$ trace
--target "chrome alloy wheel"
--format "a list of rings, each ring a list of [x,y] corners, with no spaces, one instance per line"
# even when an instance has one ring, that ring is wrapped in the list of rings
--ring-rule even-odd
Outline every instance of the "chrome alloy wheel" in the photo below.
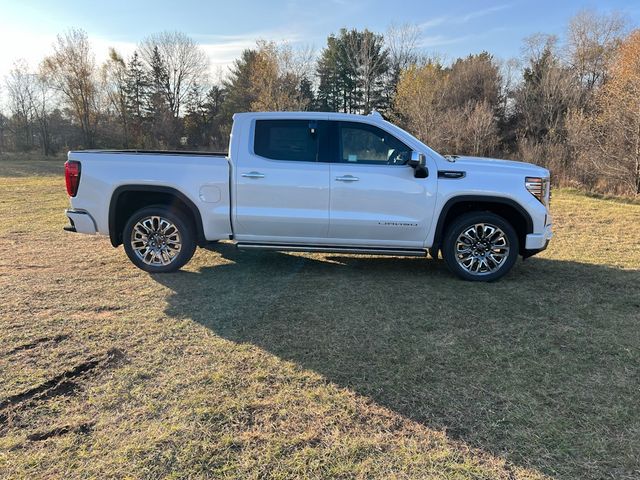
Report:
[[[470,226],[462,231],[456,240],[455,245],[455,253],[458,264],[465,270],[473,275],[485,275],[493,273],[500,269],[509,255],[509,241],[506,234],[497,226],[487,223],[480,223]]]
[[[165,266],[171,264],[181,251],[182,246],[180,233],[178,229],[172,222],[165,218],[160,216],[149,216],[141,219],[134,225],[131,235],[131,246],[137,257],[143,262],[148,265],[155,266]]]

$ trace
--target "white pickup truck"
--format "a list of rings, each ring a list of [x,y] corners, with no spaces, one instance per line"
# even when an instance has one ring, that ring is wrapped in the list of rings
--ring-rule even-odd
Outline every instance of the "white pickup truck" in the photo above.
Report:
[[[466,280],[487,281],[499,279],[512,268],[519,254],[525,258],[545,249],[551,237],[549,171],[535,165],[510,161],[441,155],[376,113],[366,116],[335,113],[297,112],[265,112],[235,114],[228,155],[208,153],[131,151],[70,151],[65,166],[66,185],[72,207],[65,212],[71,223],[64,229],[79,233],[108,235],[114,248],[122,243],[130,260],[141,269],[155,273],[175,271],[190,261],[196,247],[220,240],[233,240],[238,248],[401,256],[442,256],[453,273]]]

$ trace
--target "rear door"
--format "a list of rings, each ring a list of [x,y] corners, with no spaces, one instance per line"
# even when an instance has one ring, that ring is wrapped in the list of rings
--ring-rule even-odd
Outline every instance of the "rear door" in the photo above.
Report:
[[[374,125],[357,122],[336,121],[331,123],[337,140],[336,157],[331,165],[331,189],[329,239],[332,243],[349,245],[423,248],[431,221],[436,190],[436,172],[432,168],[428,178],[420,179],[414,177],[414,169],[405,163],[410,159],[412,149],[391,134]]]
[[[237,240],[279,243],[315,243],[326,239],[329,225],[330,167],[328,163],[318,162],[319,146],[326,143],[325,136],[326,121],[314,119],[266,119],[258,117],[252,124],[248,137],[249,148],[240,153],[235,162],[236,199],[234,228]]]

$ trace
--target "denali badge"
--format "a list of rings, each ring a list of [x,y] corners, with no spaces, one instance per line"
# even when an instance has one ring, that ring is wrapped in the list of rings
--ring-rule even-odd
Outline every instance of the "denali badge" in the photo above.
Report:
[[[378,225],[389,226],[400,226],[413,227],[417,227],[418,225],[417,223],[399,222],[378,222]]]

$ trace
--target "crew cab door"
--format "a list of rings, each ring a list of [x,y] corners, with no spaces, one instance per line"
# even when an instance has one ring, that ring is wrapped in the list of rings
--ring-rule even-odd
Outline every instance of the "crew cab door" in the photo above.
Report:
[[[427,178],[415,178],[413,168],[405,163],[410,159],[412,149],[383,129],[371,124],[356,122],[337,121],[330,124],[336,139],[335,158],[331,165],[331,191],[329,237],[332,243],[348,245],[423,248],[430,227],[435,201],[437,171],[432,167]]]
[[[244,132],[242,144],[246,145],[235,158],[235,211],[234,223],[235,239],[243,241],[286,243],[313,243],[326,240],[329,224],[330,164],[317,161],[321,145],[326,144],[325,133],[326,121],[311,119],[272,119],[259,117],[251,124],[249,132]]]

